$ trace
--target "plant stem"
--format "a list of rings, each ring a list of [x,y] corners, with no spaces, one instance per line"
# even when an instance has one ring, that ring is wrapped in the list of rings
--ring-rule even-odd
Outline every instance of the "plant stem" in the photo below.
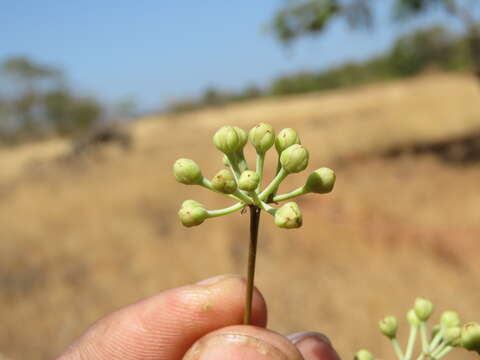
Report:
[[[221,209],[215,210],[207,210],[208,216],[210,218],[226,215],[234,212],[241,209],[245,206],[245,204],[241,202],[239,202],[229,207]]]
[[[264,169],[265,153],[258,154],[257,152],[256,165],[256,171],[260,178],[260,180],[257,188],[257,192],[261,191],[263,176]]]
[[[413,325],[412,324],[410,331],[409,337],[406,350],[405,357],[406,360],[411,360],[415,343],[416,342],[417,332],[417,326]]]
[[[439,330],[439,331],[434,338],[431,343],[429,347],[429,351],[431,352],[435,350],[442,340],[443,336],[443,328]]]
[[[278,189],[279,184],[288,176],[288,174],[283,167],[276,176],[268,186],[260,193],[259,198],[260,200],[264,201],[270,194]]]
[[[420,326],[420,334],[422,345],[422,350],[424,351],[422,352],[427,354],[429,350],[429,346],[427,338],[427,331],[426,322],[424,321],[422,321],[419,326]]]
[[[436,355],[436,359],[440,359],[446,355],[452,350],[453,350],[454,347],[450,346],[445,347],[441,352],[440,352]]]
[[[248,260],[247,283],[246,300],[244,316],[244,325],[251,325],[252,307],[252,303],[254,284],[255,267],[258,235],[259,224],[260,220],[260,215],[261,209],[256,206],[250,205],[250,240]]]
[[[402,351],[399,343],[397,339],[395,338],[394,338],[390,341],[392,341],[392,345],[397,356],[398,360],[402,360],[404,359]]]
[[[283,194],[274,196],[273,198],[273,202],[278,202],[294,198],[305,194],[308,193],[308,192],[303,185],[302,187],[296,189],[288,193]]]

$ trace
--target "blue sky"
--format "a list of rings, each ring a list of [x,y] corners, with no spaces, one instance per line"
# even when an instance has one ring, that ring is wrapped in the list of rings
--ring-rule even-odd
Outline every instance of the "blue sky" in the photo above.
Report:
[[[94,94],[111,103],[127,96],[134,96],[142,109],[153,109],[174,99],[197,94],[210,85],[235,90],[252,83],[263,85],[280,74],[309,69],[319,69],[350,60],[364,59],[387,48],[396,36],[415,27],[447,21],[441,14],[433,14],[406,24],[392,25],[389,11],[392,0],[376,1],[377,24],[372,32],[353,32],[341,22],[334,23],[322,38],[306,38],[287,48],[283,47],[269,34],[262,31],[262,27],[284,0],[248,0],[236,1],[214,0],[85,0],[77,1],[55,0],[17,0],[0,2],[0,60],[13,55],[28,55],[41,62],[58,65],[64,69],[70,82],[84,92]]]

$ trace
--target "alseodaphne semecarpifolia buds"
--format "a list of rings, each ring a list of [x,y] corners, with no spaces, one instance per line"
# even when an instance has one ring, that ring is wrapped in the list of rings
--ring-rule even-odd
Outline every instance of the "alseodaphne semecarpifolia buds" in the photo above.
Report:
[[[460,342],[461,346],[468,350],[473,351],[480,353],[480,324],[473,322],[469,322],[462,327],[461,334],[461,338]]]
[[[224,195],[237,202],[232,205],[223,209],[213,210],[208,210],[202,205],[191,200],[184,203],[179,212],[180,219],[185,226],[193,226],[201,224],[206,218],[213,218],[229,214],[243,209],[248,206],[254,211],[262,210],[275,217],[275,224],[280,227],[290,229],[297,228],[302,225],[302,214],[296,202],[289,202],[277,208],[269,204],[275,204],[301,196],[307,193],[326,193],[332,191],[335,181],[335,173],[329,168],[319,168],[308,176],[304,186],[283,194],[277,193],[282,181],[291,173],[299,173],[307,167],[309,159],[309,153],[300,143],[299,137],[296,131],[290,128],[281,129],[278,139],[271,124],[259,123],[248,132],[236,126],[225,125],[213,134],[213,142],[216,148],[224,153],[223,162],[227,169],[220,170],[210,181],[204,178],[201,169],[193,160],[182,158],[175,162],[173,169],[176,180],[182,183],[191,185],[195,184]],[[266,152],[274,146],[278,152],[277,173],[268,185],[263,186],[264,169]],[[244,155],[244,147],[249,140],[255,148],[256,152],[255,170],[250,170]]]
[[[309,175],[305,184],[305,189],[309,192],[322,194],[331,192],[334,186],[336,178],[335,172],[328,168],[324,167],[319,169],[318,169],[313,172]]]
[[[275,146],[278,153],[280,154],[286,149],[292,145],[301,143],[297,133],[296,131],[290,128],[283,128],[278,134],[275,140]]]
[[[188,200],[183,203],[181,208],[178,213],[180,219],[182,224],[187,227],[191,227],[194,226],[199,225],[204,222],[204,220],[208,217],[208,213],[203,205],[193,200]]]
[[[255,171],[249,170],[245,170],[241,175],[239,179],[238,185],[241,190],[248,191],[248,192],[256,190],[260,180],[260,176]]]
[[[173,169],[174,175],[177,181],[181,183],[189,185],[200,184],[202,183],[203,177],[201,170],[197,163],[193,160],[184,158],[179,158],[174,164]]]
[[[457,327],[460,325],[461,321],[459,316],[457,312],[451,311],[446,311],[442,313],[440,320],[440,324],[445,328]]]
[[[288,173],[297,173],[303,171],[307,167],[309,158],[309,154],[307,150],[303,146],[298,144],[294,144],[283,151],[280,156],[280,162],[284,170]]]
[[[237,184],[234,177],[230,171],[226,169],[222,169],[212,178],[211,183],[213,189],[222,193],[226,194],[230,194],[234,193],[237,189]]]
[[[374,360],[374,359],[373,355],[367,350],[364,349],[360,350],[356,353],[354,360]]]
[[[288,202],[282,206],[276,211],[275,216],[275,223],[278,227],[282,228],[291,229],[301,227],[303,220],[301,211],[298,205],[294,202]]]
[[[423,321],[427,321],[433,313],[434,309],[432,302],[424,298],[417,298],[414,304],[414,309],[415,313],[420,320]]]
[[[227,155],[233,155],[237,153],[242,150],[245,145],[246,141],[244,134],[236,129],[232,126],[223,126],[214,134],[213,138],[213,142],[216,148],[222,152]]]
[[[252,128],[249,133],[249,139],[252,144],[256,149],[257,153],[262,154],[269,150],[275,142],[275,133],[273,127],[269,124],[264,123],[260,123]]]
[[[420,321],[417,316],[414,310],[412,309],[408,311],[406,317],[409,324],[416,327],[420,325]]]
[[[387,316],[379,322],[379,328],[383,335],[384,335],[391,339],[395,338],[396,336],[397,331],[398,327],[398,322],[396,318],[392,316]]]

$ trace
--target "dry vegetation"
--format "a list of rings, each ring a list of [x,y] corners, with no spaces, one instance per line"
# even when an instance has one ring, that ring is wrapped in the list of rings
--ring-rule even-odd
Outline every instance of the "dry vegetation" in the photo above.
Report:
[[[170,166],[178,156],[196,158],[209,177],[219,168],[221,156],[212,147],[210,137],[219,125],[233,123],[248,128],[258,121],[270,121],[278,130],[287,125],[295,127],[313,155],[309,169],[326,165],[337,169],[338,181],[334,194],[322,197],[310,196],[301,201],[306,224],[299,230],[280,230],[264,215],[262,222],[257,283],[269,302],[270,327],[281,332],[316,330],[327,332],[346,360],[360,347],[369,347],[382,359],[393,358],[386,341],[377,334],[376,323],[383,314],[404,314],[416,296],[429,296],[441,309],[456,308],[464,318],[479,320],[478,305],[480,301],[478,261],[480,222],[480,166],[447,165],[433,156],[409,157],[387,160],[372,155],[394,144],[443,138],[480,127],[479,93],[473,80],[460,76],[431,75],[423,78],[318,95],[273,99],[171,117],[146,119],[132,125],[135,144],[132,152],[101,152],[94,157],[67,163],[55,160],[66,148],[61,142],[0,152],[0,320],[0,352],[17,359],[51,359],[94,320],[113,309],[165,289],[221,273],[244,273],[247,244],[247,217],[239,214],[209,221],[197,228],[183,229],[175,216],[181,200],[194,197],[213,208],[226,204],[223,200],[204,191],[174,183]],[[298,175],[286,182],[292,187],[302,181]],[[456,359],[475,358],[458,351]]]

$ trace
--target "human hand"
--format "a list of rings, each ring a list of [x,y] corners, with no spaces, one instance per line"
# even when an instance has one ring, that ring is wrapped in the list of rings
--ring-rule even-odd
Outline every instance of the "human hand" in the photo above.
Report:
[[[314,332],[292,334],[286,337],[265,328],[267,321],[267,311],[264,299],[259,291],[255,289],[252,307],[252,326],[238,325],[242,323],[244,306],[245,282],[240,277],[232,275],[223,275],[196,284],[168,290],[112,313],[96,323],[61,356],[57,360],[149,360],[213,360],[218,359],[267,360],[340,360],[327,338],[323,335]]]

